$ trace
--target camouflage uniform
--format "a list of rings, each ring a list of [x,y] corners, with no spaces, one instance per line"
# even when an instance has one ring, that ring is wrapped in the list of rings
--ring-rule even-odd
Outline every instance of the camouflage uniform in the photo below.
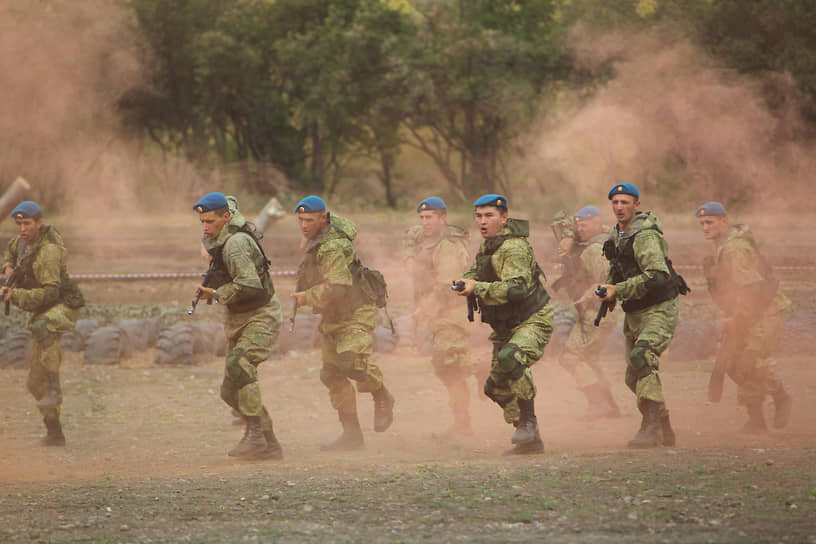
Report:
[[[659,374],[659,357],[669,345],[678,322],[679,308],[677,296],[681,280],[674,272],[668,259],[668,244],[663,236],[662,227],[658,218],[649,212],[637,212],[627,229],[620,233],[613,227],[603,249],[611,264],[606,282],[615,285],[617,298],[626,314],[624,325],[627,364],[625,378],[626,385],[635,393],[639,410],[647,417],[649,408],[654,406],[663,428],[657,441],[672,446],[674,441],[670,426]],[[630,446],[640,447],[644,446],[632,440]]]
[[[490,373],[485,385],[485,395],[502,407],[505,421],[518,426],[521,416],[519,402],[534,400],[536,389],[531,371],[532,365],[540,359],[552,333],[553,327],[553,309],[549,302],[549,296],[539,280],[540,270],[528,240],[529,226],[528,221],[510,219],[497,235],[483,241],[472,265],[463,278],[476,280],[474,293],[477,297],[483,321],[489,323],[493,329],[489,338],[493,344],[493,354]],[[538,436],[537,423],[534,433]]]
[[[62,356],[60,345],[61,336],[73,330],[84,302],[80,291],[69,279],[67,271],[67,252],[60,234],[53,226],[43,225],[36,240],[31,248],[18,236],[11,239],[8,245],[3,266],[15,268],[14,288],[11,303],[23,310],[31,313],[28,327],[32,334],[32,349],[27,387],[36,400],[48,431],[45,443],[65,443],[59,420],[62,402],[62,394],[59,377]]]
[[[738,386],[738,402],[747,407],[752,417],[761,417],[761,407],[766,395],[772,395],[777,402],[783,397],[788,400],[781,381],[769,365],[769,360],[779,341],[784,313],[791,305],[790,300],[778,290],[778,283],[773,277],[772,270],[760,255],[750,229],[745,225],[735,225],[728,228],[718,249],[715,263],[707,262],[704,270],[712,297],[729,321],[725,334],[735,336],[731,340],[736,341],[736,349],[730,358],[727,373]],[[786,418],[778,419],[776,426],[780,427],[787,423]],[[764,419],[755,423],[764,429]],[[759,410],[752,415],[751,410]]]
[[[204,236],[203,244],[213,260],[216,270],[207,285],[215,289],[215,297],[219,304],[225,305],[225,332],[228,343],[228,351],[225,362],[225,370],[220,393],[225,403],[246,418],[260,418],[261,427],[270,447],[279,448],[274,436],[272,420],[262,402],[257,367],[271,355],[277,344],[281,322],[281,308],[268,272],[268,263],[258,243],[246,226],[246,221],[238,209],[234,198],[228,197],[230,208],[230,218],[215,240]]]
[[[344,427],[357,421],[356,394],[350,380],[357,382],[357,392],[374,394],[376,410],[377,394],[386,393],[381,370],[369,361],[373,348],[372,333],[378,322],[378,309],[359,285],[361,265],[352,243],[357,233],[355,223],[329,213],[328,225],[314,238],[309,240],[305,248],[306,255],[298,273],[298,290],[305,292],[305,304],[322,316],[320,324],[322,360],[320,379],[328,389],[332,406],[337,410]],[[378,425],[375,412],[375,431],[384,431],[383,425]],[[361,446],[362,438],[354,430],[356,436]]]
[[[594,320],[601,303],[596,297],[592,296],[596,286],[605,282],[609,264],[603,255],[602,246],[608,235],[600,234],[586,241],[579,241],[571,220],[567,220],[562,230],[564,237],[570,237],[575,240],[569,254],[563,259],[571,265],[565,265],[563,276],[553,284],[554,290],[564,286],[574,303],[582,298],[593,302],[576,306],[577,320],[570,333],[559,357],[559,362],[563,368],[573,376],[579,390],[585,394],[589,402],[589,417],[616,416],[620,414],[610,390],[609,383],[604,372],[599,363],[600,353],[616,326],[615,313],[608,314],[600,323],[599,327],[594,326]]]
[[[449,405],[454,416],[454,429],[468,434],[471,428],[469,414],[469,395],[465,380],[470,376],[477,374],[477,368],[468,352],[468,337],[466,315],[461,305],[452,305],[449,298],[451,280],[459,277],[468,266],[467,232],[459,226],[445,226],[434,238],[425,238],[420,225],[409,228],[406,237],[405,250],[406,256],[412,262],[414,302],[418,319],[426,320],[433,339],[433,351],[431,361],[436,375],[449,391]]]

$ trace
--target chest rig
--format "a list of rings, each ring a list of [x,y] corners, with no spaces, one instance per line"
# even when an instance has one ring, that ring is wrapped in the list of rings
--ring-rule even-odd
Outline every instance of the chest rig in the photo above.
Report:
[[[245,223],[240,227],[229,226],[231,233],[227,240],[239,233],[242,233],[250,237],[259,253],[259,255],[252,258],[255,265],[255,270],[262,284],[262,289],[250,289],[238,295],[234,300],[227,304],[228,311],[236,313],[251,311],[262,307],[270,301],[275,292],[274,287],[268,270],[271,263],[266,256],[251,227]],[[211,257],[213,266],[207,286],[216,289],[233,281],[233,277],[229,274],[223,255],[223,251],[227,241],[207,251]]]

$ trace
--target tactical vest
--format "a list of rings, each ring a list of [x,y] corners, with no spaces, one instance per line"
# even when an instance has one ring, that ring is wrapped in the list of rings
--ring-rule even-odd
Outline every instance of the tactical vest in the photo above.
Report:
[[[438,243],[432,247],[422,247],[418,248],[414,256],[413,277],[414,295],[415,303],[418,303],[430,293],[438,289],[435,272],[433,273],[434,267],[433,258],[434,252],[438,246],[442,241],[448,241],[452,243],[461,245],[467,253],[467,244],[462,236],[451,235],[449,227],[445,227]]]
[[[17,261],[15,265],[15,270],[12,276],[13,280],[8,286],[28,290],[42,288],[34,273],[33,264],[42,246],[43,240],[59,246],[63,247],[62,241],[54,227],[45,224],[41,229],[39,239],[27,254],[23,254],[27,245],[24,240],[20,239],[17,246]],[[79,309],[85,305],[84,298],[78,286],[73,282],[65,271],[60,270],[60,283],[58,295],[54,300],[44,300],[42,305],[32,313],[39,314],[62,302],[71,309]]]
[[[647,286],[647,293],[643,297],[622,302],[622,309],[626,312],[639,311],[676,297],[680,294],[685,294],[690,291],[682,277],[677,274],[673,268],[671,260],[665,257],[665,261],[669,272],[668,281],[659,281]],[[612,268],[612,280],[614,284],[642,274],[636,260],[633,247],[635,238],[641,231],[637,231],[634,235],[620,239],[620,244],[616,245],[614,239],[607,239],[603,247],[604,254],[609,261]]]
[[[239,233],[243,233],[249,236],[261,255],[261,262],[256,263],[256,272],[262,284],[262,289],[251,292],[239,297],[227,304],[228,311],[235,313],[248,312],[262,307],[270,301],[275,292],[273,283],[268,270],[270,263],[252,229],[248,224],[244,223],[241,227],[227,226],[230,230],[230,235],[223,244],[207,250],[211,257],[212,269],[208,274],[206,286],[215,289],[233,281],[223,257],[224,246],[231,237]]]
[[[753,314],[758,315],[762,313],[771,302],[777,293],[779,282],[775,279],[772,268],[758,250],[756,242],[750,234],[738,234],[738,238],[747,241],[755,253],[757,260],[758,270],[762,278],[757,288],[746,289],[739,292],[728,292],[729,288],[733,283],[732,278],[728,277],[721,263],[721,256],[717,261],[717,267],[713,278],[709,278],[709,289],[715,302],[725,311],[729,310],[735,300],[731,300],[731,296],[739,297],[739,302],[744,306],[748,306]],[[731,228],[737,228],[742,225],[736,225]]]
[[[509,302],[498,305],[488,305],[479,301],[482,322],[488,323],[498,334],[507,333],[545,306],[549,301],[550,297],[540,280],[543,273],[536,262],[533,274],[533,286],[525,293],[519,293],[515,296],[521,297],[516,300],[512,293],[508,291]],[[492,265],[491,257],[507,239],[520,237],[512,234],[503,236],[497,236],[486,241],[483,249],[476,257],[476,281],[489,282],[501,281]]]

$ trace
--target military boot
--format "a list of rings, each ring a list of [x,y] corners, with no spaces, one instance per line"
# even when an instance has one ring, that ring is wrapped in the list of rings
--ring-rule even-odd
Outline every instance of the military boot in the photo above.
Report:
[[[792,398],[783,387],[780,387],[779,391],[773,395],[774,407],[774,420],[773,424],[774,428],[783,428],[789,423],[791,414],[792,404]]]
[[[663,444],[664,438],[662,430],[660,414],[660,403],[647,399],[641,402],[640,408],[643,416],[641,426],[635,437],[628,442],[628,447],[635,448],[651,448],[659,446]]]
[[[395,403],[395,399],[383,384],[380,389],[372,393],[375,407],[374,416],[374,432],[383,432],[389,428],[393,421],[393,411]]]
[[[337,439],[330,443],[322,446],[320,449],[324,451],[349,451],[362,449],[364,446],[364,441],[358,417],[356,413],[340,413],[339,416],[343,428],[343,432]]]
[[[282,448],[275,435],[273,430],[262,431],[267,443],[267,451],[261,456],[266,459],[273,459],[278,460],[283,459],[283,453]]]
[[[245,458],[259,458],[264,456],[269,448],[261,426],[260,416],[245,416],[246,424],[245,433],[242,439],[233,449],[228,452],[229,456]]]
[[[521,399],[517,399],[520,413],[519,421],[516,425],[516,430],[510,441],[517,445],[513,448],[504,452],[504,455],[529,454],[542,453],[544,450],[543,442],[540,437],[537,421],[534,411],[534,399],[525,400]]]
[[[764,416],[762,401],[747,404],[748,420],[744,425],[741,430],[742,433],[751,434],[759,434],[767,431],[767,428]]]
[[[668,412],[666,414],[661,416],[660,419],[661,427],[663,435],[663,446],[670,447],[674,447],[676,444],[676,436],[671,425]]]
[[[43,420],[47,430],[47,434],[41,441],[41,445],[46,446],[65,446],[66,441],[62,429],[60,422],[58,418],[44,418]]]

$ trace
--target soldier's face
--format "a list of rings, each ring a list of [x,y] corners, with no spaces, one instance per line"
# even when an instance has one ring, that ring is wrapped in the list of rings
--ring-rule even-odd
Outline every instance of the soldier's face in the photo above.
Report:
[[[218,237],[225,224],[229,221],[230,216],[229,211],[221,215],[216,211],[200,212],[200,220],[202,225],[203,235],[211,239],[214,239]]]
[[[727,216],[714,216],[712,217],[703,217],[699,218],[699,223],[705,239],[708,240],[719,240],[725,233],[728,228],[728,221]]]
[[[613,212],[619,224],[624,226],[629,224],[633,219],[640,204],[639,200],[636,200],[634,196],[630,195],[614,195],[611,201]]]
[[[324,211],[319,212],[303,212],[298,214],[298,220],[299,226],[304,237],[308,239],[314,239],[328,223],[328,214]]]
[[[435,236],[442,228],[446,223],[446,215],[430,210],[422,211],[418,213],[419,222],[422,228],[423,234],[424,236],[429,237]]]
[[[601,223],[599,215],[598,216],[585,219],[576,219],[575,224],[577,234],[580,241],[586,241],[596,235],[601,233]]]
[[[499,208],[492,206],[483,206],[475,208],[475,221],[483,238],[490,238],[496,236],[502,229],[507,222],[508,218],[508,214],[499,210]]]
[[[15,224],[21,239],[28,243],[35,241],[42,225],[42,218],[15,218]]]

